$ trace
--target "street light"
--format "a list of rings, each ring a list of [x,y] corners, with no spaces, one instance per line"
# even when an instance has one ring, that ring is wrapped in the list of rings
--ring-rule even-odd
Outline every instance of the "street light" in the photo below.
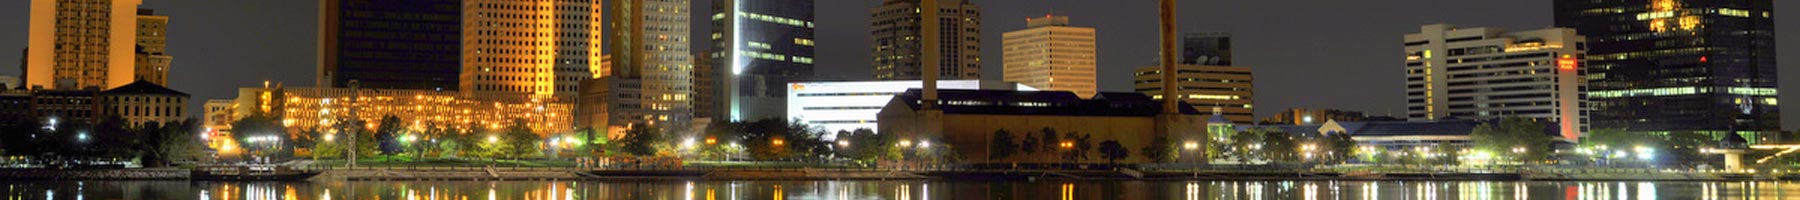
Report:
[[[771,141],[772,144],[776,146],[780,146],[785,144],[785,140],[781,139],[775,139]]]
[[[929,148],[931,145],[932,144],[928,141],[921,141],[919,145],[920,148]]]
[[[837,144],[842,147],[848,147],[852,144],[849,141],[845,140],[841,140],[837,141]]]
[[[486,139],[488,143],[494,143],[498,142],[498,137],[493,135],[489,135]]]

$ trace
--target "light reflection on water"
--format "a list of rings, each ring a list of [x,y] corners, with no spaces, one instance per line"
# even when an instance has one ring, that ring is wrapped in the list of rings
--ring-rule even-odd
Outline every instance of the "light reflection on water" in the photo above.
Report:
[[[803,200],[852,199],[1186,199],[1446,199],[1777,199],[1800,197],[1800,188],[1792,182],[1505,182],[1483,181],[1102,181],[975,182],[971,181],[558,181],[454,182],[248,182],[120,181],[47,182],[0,182],[0,200],[75,199],[220,199],[289,199],[312,200],[357,199],[453,200],[484,199],[671,199],[694,200],[785,199]]]

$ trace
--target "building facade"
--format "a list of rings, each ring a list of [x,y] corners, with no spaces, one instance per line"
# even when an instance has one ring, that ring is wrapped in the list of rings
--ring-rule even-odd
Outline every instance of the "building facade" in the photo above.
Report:
[[[234,118],[260,114],[280,119],[280,124],[292,133],[301,133],[305,130],[322,129],[353,120],[360,120],[371,129],[377,126],[383,117],[392,116],[399,117],[407,128],[416,130],[435,125],[456,130],[478,132],[503,129],[515,121],[525,122],[533,132],[544,135],[570,132],[573,107],[572,100],[559,100],[528,93],[511,93],[495,92],[475,94],[453,91],[385,89],[364,89],[360,91],[344,88],[287,88],[277,87],[240,88],[238,97],[234,99],[236,108]]]
[[[323,87],[349,87],[349,81],[356,80],[361,88],[399,89],[460,90],[459,79],[463,40],[463,0],[320,0],[317,86]]]
[[[96,87],[82,90],[32,90],[31,101],[32,115],[42,119],[50,125],[61,123],[79,123],[95,124],[103,117],[100,113],[102,106],[98,100],[100,92]]]
[[[166,50],[167,27],[169,22],[169,17],[165,15],[156,15],[151,9],[139,9],[137,13],[136,27],[136,45],[134,52],[135,80],[142,80],[158,85],[168,86],[167,75],[171,68],[173,56],[168,54]]]
[[[1421,26],[1421,32],[1404,35],[1407,103],[1408,107],[1407,118],[1413,121],[1429,121],[1454,117],[1480,119],[1503,117],[1524,117],[1558,122],[1562,128],[1563,136],[1570,139],[1579,138],[1586,129],[1587,112],[1583,93],[1586,82],[1580,62],[1584,52],[1585,38],[1577,34],[1574,29],[1556,28],[1511,32],[1491,27],[1461,28],[1446,23]]]
[[[690,0],[619,0],[606,2],[611,12],[605,13],[610,20],[610,30],[605,38],[611,55],[609,60],[611,72],[609,78],[597,79],[617,83],[599,83],[607,85],[633,87],[629,90],[613,90],[609,92],[632,92],[624,96],[635,100],[616,99],[612,102],[640,102],[631,106],[647,111],[630,116],[608,116],[652,120],[663,126],[674,127],[685,127],[691,119],[693,86],[692,77],[692,55],[690,49]],[[587,101],[583,103],[598,103],[603,101]]]
[[[1773,13],[1774,1],[1765,0],[1743,1],[1685,1],[1681,0],[1595,1],[1557,0],[1554,5],[1556,26],[1573,28],[1590,39],[1585,63],[1591,78],[1589,97],[1593,99],[1595,128],[1620,128],[1638,132],[1695,131],[1718,135],[1737,129],[1742,135],[1780,130],[1776,46]]]
[[[1331,109],[1315,109],[1293,108],[1282,111],[1274,116],[1264,118],[1259,124],[1282,125],[1310,125],[1323,123],[1327,121],[1348,122],[1361,122],[1369,119],[1363,112]]]
[[[209,99],[203,104],[202,111],[203,116],[201,125],[211,131],[209,134],[214,135],[219,135],[223,134],[228,135],[231,131],[231,123],[239,119],[236,116],[237,106],[235,99]]]
[[[717,102],[715,106],[721,121],[752,121],[766,119],[777,119],[785,116],[784,101],[787,82],[813,76],[814,70],[814,0],[713,0],[711,25],[714,54],[709,57],[712,63],[723,68],[713,72],[716,80]]]
[[[137,12],[142,0],[31,0],[28,34],[26,85],[51,89],[72,90],[86,88],[112,88],[131,83],[135,78],[135,52],[138,24]]]
[[[1207,65],[1228,66],[1232,65],[1231,42],[1229,33],[1219,32],[1207,32],[1205,33],[1189,33],[1183,35],[1181,44],[1182,52],[1181,63],[1192,65]]]
[[[872,48],[874,78],[878,80],[919,80],[924,72],[921,68],[924,48],[921,30],[923,26],[919,0],[883,0],[883,4],[871,11],[873,43]],[[981,46],[981,10],[969,0],[938,0],[940,24],[939,35],[940,59],[939,74],[944,80],[959,79],[981,79],[981,66],[980,62]]]
[[[908,90],[922,87],[923,82],[914,80],[899,80],[897,81],[851,81],[829,82],[791,82],[786,97],[787,119],[817,127],[826,132],[851,131],[862,129],[877,130],[877,115],[891,98]],[[945,89],[1018,91],[1038,91],[1038,89],[1018,83],[971,80],[938,80],[938,87]]]
[[[879,134],[894,134],[901,140],[898,144],[928,147],[932,144],[948,144],[969,163],[1071,163],[1058,153],[1047,153],[1016,155],[999,159],[990,159],[989,153],[995,131],[1007,131],[1019,139],[1048,132],[1056,137],[1053,141],[1075,142],[1069,135],[1080,134],[1093,145],[1106,141],[1116,141],[1127,147],[1144,147],[1161,136],[1177,141],[1186,141],[1195,138],[1206,138],[1206,133],[1192,132],[1157,133],[1158,116],[1161,112],[1161,102],[1139,93],[1103,92],[1090,99],[1083,99],[1069,91],[1034,91],[961,90],[939,89],[941,117],[936,121],[926,121],[932,118],[920,116],[931,111],[920,108],[921,89],[910,89],[890,100],[878,114]],[[1179,105],[1178,116],[1187,116],[1188,120],[1175,120],[1174,125],[1184,127],[1201,127],[1207,125],[1201,120],[1202,112],[1185,105]],[[1118,162],[1123,163],[1144,163],[1150,161],[1142,156],[1133,156]],[[1105,163],[1106,159],[1087,159],[1076,163]],[[928,124],[941,124],[941,130],[928,130]]]
[[[1072,91],[1083,97],[1091,97],[1097,92],[1096,75],[1097,58],[1095,29],[1090,27],[1080,27],[1070,26],[1068,16],[1046,15],[1040,18],[1027,18],[1027,29],[1007,32],[1003,34],[1003,81],[1016,82],[1036,88],[1054,91]]]
[[[1247,67],[1230,66],[1176,65],[1179,91],[1183,94],[1183,102],[1197,110],[1210,112],[1215,111],[1234,123],[1241,124],[1255,124],[1254,111],[1253,71]],[[1156,99],[1164,98],[1161,72],[1161,67],[1144,67],[1136,70],[1134,84],[1135,91],[1148,95]]]
[[[470,92],[503,92],[574,96],[582,80],[590,79],[595,68],[600,68],[603,19],[602,10],[604,5],[601,1],[585,0],[463,0],[460,86]]]
[[[720,110],[718,103],[718,97],[721,93],[718,89],[717,75],[718,70],[712,59],[695,59],[694,62],[691,79],[693,88],[693,114],[692,118],[697,122],[709,122],[719,118],[717,110]],[[693,55],[695,58],[699,58],[711,55],[711,52],[702,50]]]
[[[162,124],[178,122],[189,120],[189,101],[190,95],[144,80],[140,80],[127,85],[100,92],[98,98],[102,107],[100,116],[119,116],[130,126],[136,127],[150,123]]]

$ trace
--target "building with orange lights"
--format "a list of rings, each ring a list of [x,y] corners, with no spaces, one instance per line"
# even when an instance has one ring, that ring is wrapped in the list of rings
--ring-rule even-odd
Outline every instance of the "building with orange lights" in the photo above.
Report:
[[[171,69],[173,56],[168,54],[166,50],[167,44],[167,27],[169,23],[169,17],[165,15],[156,15],[151,9],[138,9],[137,14],[136,47],[134,51],[135,59],[135,80],[141,80],[163,86],[168,86],[168,73]]]
[[[239,96],[235,100],[236,118],[257,114],[265,114],[280,119],[280,124],[294,133],[316,128],[327,127],[354,119],[363,120],[369,129],[377,126],[384,116],[397,116],[411,128],[422,128],[434,125],[465,131],[481,131],[502,129],[515,121],[524,121],[535,132],[541,134],[565,133],[571,131],[572,108],[571,100],[553,98],[548,95],[497,92],[471,93],[452,91],[417,90],[367,89],[359,91],[346,88],[286,88],[278,86],[272,87],[239,88]]]
[[[37,87],[68,90],[88,88],[111,88],[129,84],[137,78],[135,53],[139,18],[138,7],[143,0],[31,0],[29,25],[27,30],[29,39],[26,58],[27,62],[25,82],[28,88]]]
[[[460,86],[464,91],[487,92],[505,92],[573,96],[578,90],[579,82],[594,77],[591,73],[602,66],[601,41],[604,36],[601,31],[605,24],[601,22],[603,6],[602,1],[568,0],[466,0],[462,6],[462,41]]]
[[[606,2],[610,12],[606,13],[611,28],[605,35],[609,56],[598,56],[605,64],[607,74],[598,75],[583,81],[582,85],[593,85],[594,89],[582,88],[582,96],[604,96],[607,98],[584,98],[580,103],[590,107],[612,107],[606,110],[584,109],[582,115],[596,119],[635,119],[665,127],[687,127],[693,116],[693,55],[688,47],[691,42],[689,18],[691,13],[689,0],[619,0]],[[586,123],[594,120],[583,120],[581,127],[599,129],[606,127],[623,127],[633,124],[615,120],[609,123]]]
[[[129,125],[134,127],[148,123],[155,123],[162,124],[189,120],[189,106],[188,102],[190,95],[144,80],[140,80],[127,85],[100,92],[98,96],[101,105],[100,116],[119,116]]]
[[[1016,82],[1040,89],[1054,91],[1072,91],[1085,98],[1091,97],[1097,92],[1096,75],[1097,56],[1095,28],[1070,26],[1068,16],[1047,15],[1042,17],[1028,18],[1026,29],[1007,32],[1003,34],[1003,81]]]
[[[1563,137],[1576,140],[1586,131],[1587,123],[1585,68],[1580,67],[1586,38],[1576,34],[1575,29],[1555,28],[1510,32],[1494,27],[1463,28],[1445,23],[1421,26],[1420,32],[1404,35],[1405,70],[1406,74],[1407,119],[1411,121],[1429,121],[1449,118],[1486,119],[1501,117],[1523,117],[1557,122]]]

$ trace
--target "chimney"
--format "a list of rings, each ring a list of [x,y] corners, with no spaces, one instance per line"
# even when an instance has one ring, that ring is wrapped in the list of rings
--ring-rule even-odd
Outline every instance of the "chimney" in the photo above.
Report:
[[[1160,23],[1161,38],[1160,43],[1161,49],[1160,60],[1162,68],[1160,73],[1162,82],[1163,105],[1162,114],[1180,114],[1177,107],[1182,95],[1178,94],[1179,89],[1176,83],[1176,67],[1178,50],[1176,46],[1175,4],[1174,0],[1161,0]]]
[[[921,106],[923,110],[935,110],[937,106],[937,86],[941,65],[941,55],[939,30],[941,26],[939,14],[940,10],[937,0],[922,0],[920,6],[922,11],[920,20],[922,23],[920,31],[922,39],[921,61],[922,75],[922,93]]]

